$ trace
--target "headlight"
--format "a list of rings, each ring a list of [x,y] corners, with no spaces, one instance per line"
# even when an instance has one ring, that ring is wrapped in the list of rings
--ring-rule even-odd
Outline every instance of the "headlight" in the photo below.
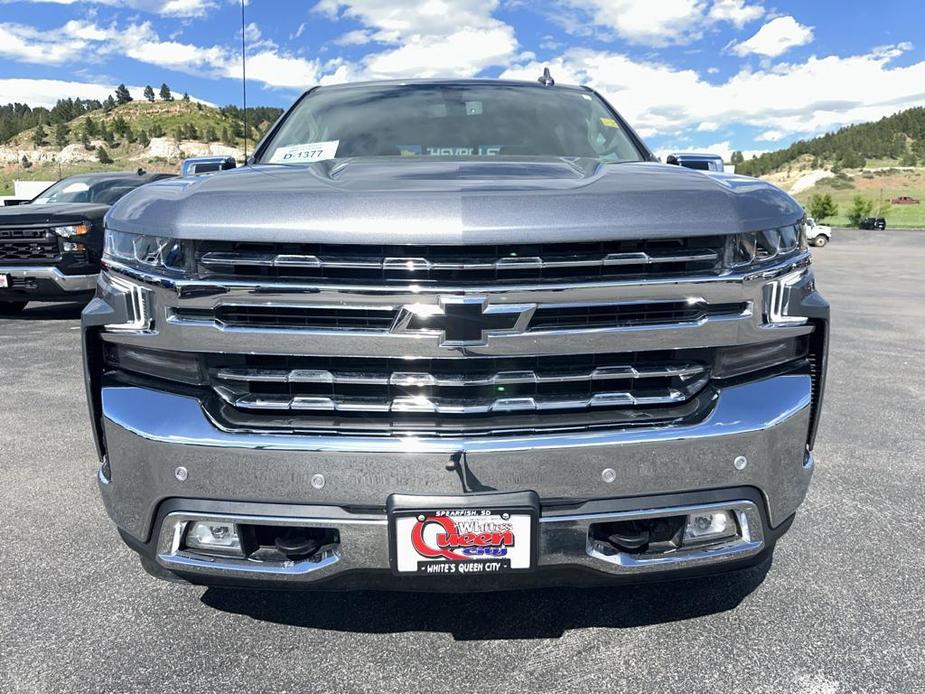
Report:
[[[776,260],[806,248],[805,231],[802,222],[796,224],[755,232],[737,234],[733,237],[732,260],[732,266],[737,267]]]
[[[59,236],[66,239],[75,236],[85,235],[89,233],[90,227],[88,224],[81,223],[83,224],[58,226],[52,227],[52,230]]]
[[[185,268],[185,255],[183,243],[176,239],[123,232],[107,229],[105,233],[103,260],[118,262],[142,270],[179,271]]]

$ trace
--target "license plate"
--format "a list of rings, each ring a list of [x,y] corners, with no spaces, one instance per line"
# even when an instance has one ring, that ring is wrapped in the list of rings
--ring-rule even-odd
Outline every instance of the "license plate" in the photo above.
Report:
[[[0,288],[8,288],[9,286],[9,276],[4,274],[0,274]]]
[[[520,504],[481,506],[472,504],[475,499],[466,499],[464,504],[393,509],[390,514],[393,568],[398,574],[443,575],[459,576],[492,574],[529,570],[533,567],[535,526],[537,514],[534,508]],[[476,497],[487,502],[490,497]]]

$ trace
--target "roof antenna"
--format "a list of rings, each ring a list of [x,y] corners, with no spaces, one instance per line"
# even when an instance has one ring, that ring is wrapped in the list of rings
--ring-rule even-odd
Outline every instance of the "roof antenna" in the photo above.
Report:
[[[555,82],[551,75],[550,71],[548,67],[544,67],[544,70],[542,75],[537,81],[541,84],[548,87],[554,86]]]
[[[246,0],[241,0],[242,52],[242,86],[243,118],[244,158],[246,166],[247,160],[247,137],[248,133],[247,118],[246,79],[246,41],[245,8]]]

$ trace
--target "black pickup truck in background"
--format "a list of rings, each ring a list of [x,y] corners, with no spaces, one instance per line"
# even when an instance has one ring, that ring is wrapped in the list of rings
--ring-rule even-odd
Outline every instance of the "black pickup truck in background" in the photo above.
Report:
[[[68,301],[89,300],[94,293],[103,247],[103,218],[111,205],[128,192],[146,183],[173,176],[164,173],[150,174],[140,169],[136,172],[112,172],[72,176],[57,182],[28,203],[0,208],[0,315],[16,315],[31,301]]]

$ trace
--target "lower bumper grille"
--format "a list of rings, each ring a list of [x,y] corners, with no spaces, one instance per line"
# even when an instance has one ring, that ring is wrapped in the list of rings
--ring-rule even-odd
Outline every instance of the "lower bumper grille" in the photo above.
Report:
[[[649,421],[660,412],[688,403],[709,381],[709,350],[691,350],[684,354],[672,352],[631,354],[575,355],[564,364],[561,357],[470,357],[463,359],[324,358],[247,355],[216,355],[208,357],[208,380],[228,421],[258,426],[262,418],[267,424],[301,427],[335,428],[350,427],[411,430],[465,426],[527,426],[531,428],[600,421],[599,412],[624,411],[627,420],[635,418]],[[646,415],[634,418],[633,412]]]

